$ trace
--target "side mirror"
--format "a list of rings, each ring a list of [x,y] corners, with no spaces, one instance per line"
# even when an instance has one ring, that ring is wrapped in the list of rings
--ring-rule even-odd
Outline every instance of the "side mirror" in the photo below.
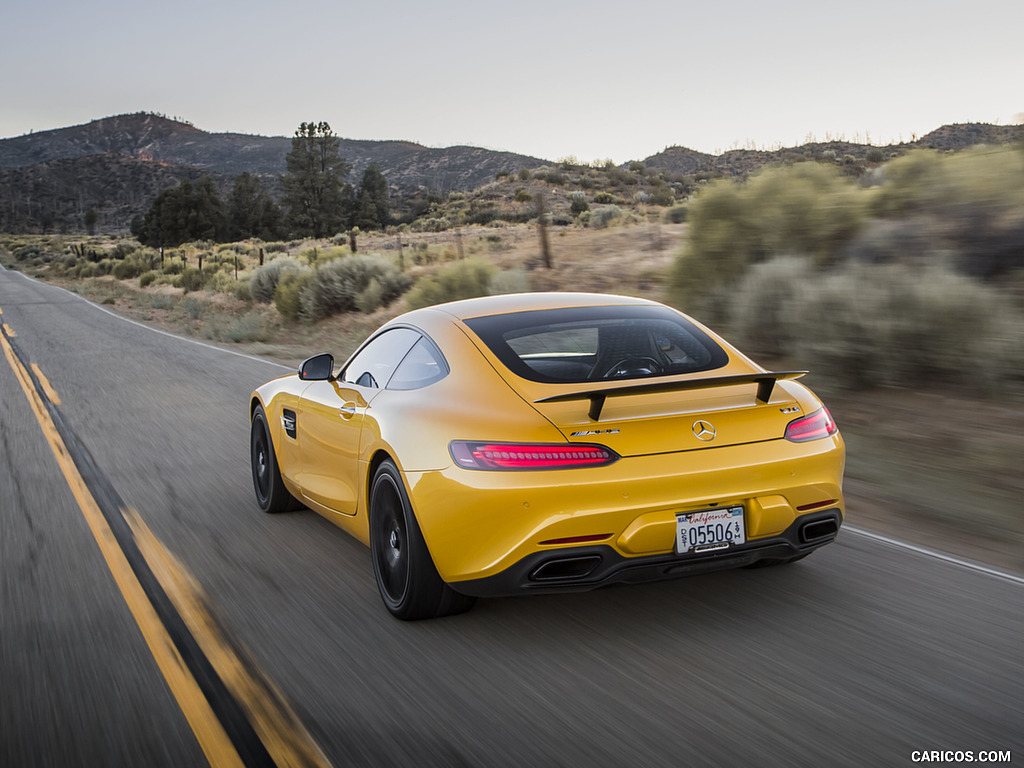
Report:
[[[300,365],[298,372],[300,379],[306,381],[327,381],[331,380],[334,366],[334,359],[331,354],[323,353],[309,358]]]

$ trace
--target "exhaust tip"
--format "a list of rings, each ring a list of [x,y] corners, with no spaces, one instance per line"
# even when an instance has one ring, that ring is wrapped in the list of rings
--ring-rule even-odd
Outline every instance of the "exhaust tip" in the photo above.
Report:
[[[833,518],[828,518],[807,523],[799,530],[799,536],[802,543],[810,543],[836,537],[839,529],[838,522]]]
[[[539,582],[572,580],[584,578],[594,571],[601,562],[601,558],[598,554],[578,557],[554,559],[546,561],[536,568],[530,575],[530,580]]]

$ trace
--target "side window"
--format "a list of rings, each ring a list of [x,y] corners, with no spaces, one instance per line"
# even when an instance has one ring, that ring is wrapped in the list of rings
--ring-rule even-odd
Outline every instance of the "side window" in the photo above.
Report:
[[[387,386],[390,390],[410,390],[424,387],[445,377],[449,371],[447,364],[433,345],[426,337],[421,337],[401,362]]]
[[[346,366],[341,376],[343,382],[367,387],[380,388],[385,386],[399,364],[413,346],[422,337],[419,333],[407,328],[397,328],[386,331],[369,342]]]

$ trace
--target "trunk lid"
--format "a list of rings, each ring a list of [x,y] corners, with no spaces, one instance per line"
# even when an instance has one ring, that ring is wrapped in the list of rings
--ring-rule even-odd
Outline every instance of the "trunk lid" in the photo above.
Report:
[[[751,377],[722,377],[713,379],[601,389],[585,389],[538,398],[532,405],[557,427],[570,442],[601,443],[624,457],[704,449],[782,439],[788,423],[802,415],[802,409],[785,385],[773,385],[764,400],[757,397],[758,391],[767,394]],[[794,379],[801,372],[767,375]],[[741,383],[728,383],[728,378],[739,379]]]

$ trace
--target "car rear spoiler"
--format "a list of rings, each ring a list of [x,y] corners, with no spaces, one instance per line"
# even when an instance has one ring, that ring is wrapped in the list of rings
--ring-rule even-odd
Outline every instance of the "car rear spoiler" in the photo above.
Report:
[[[808,371],[784,371],[736,375],[668,382],[656,382],[645,384],[621,387],[614,387],[552,396],[536,400],[535,403],[563,402],[579,400],[590,400],[590,408],[588,414],[593,421],[599,420],[606,398],[611,397],[693,390],[752,384],[757,384],[756,402],[763,404],[768,402],[777,381],[795,379],[805,375]]]

